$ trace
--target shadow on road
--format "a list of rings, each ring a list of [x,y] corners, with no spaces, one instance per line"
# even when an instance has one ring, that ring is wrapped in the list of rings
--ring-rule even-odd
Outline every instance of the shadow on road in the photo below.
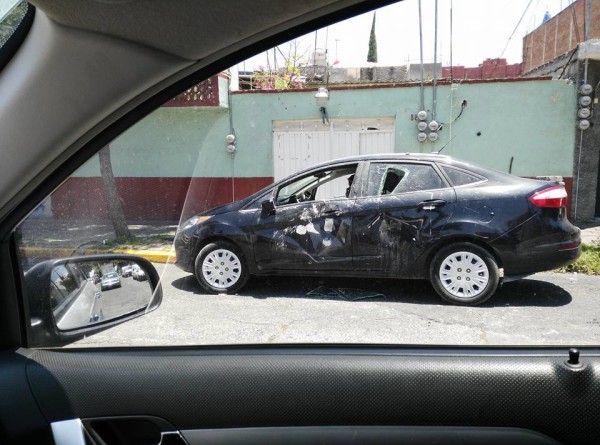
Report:
[[[528,307],[532,306],[543,307],[559,307],[571,303],[572,299],[571,294],[558,285],[545,281],[533,279],[524,279],[522,280],[505,283],[488,302],[481,307],[492,306],[515,306]]]
[[[350,278],[293,277],[271,276],[273,277],[252,277],[242,291],[237,294],[258,299],[279,298],[298,298],[357,302],[364,301],[397,302],[416,304],[439,305],[447,304],[437,296],[430,284],[424,280],[404,280],[382,279]],[[552,283],[533,279],[527,279],[504,284],[491,299],[479,307],[483,308],[509,306],[522,307],[528,306],[547,307],[557,307],[569,304],[572,300],[572,296],[562,288]],[[178,289],[196,294],[206,294],[192,275],[172,281],[172,285]]]

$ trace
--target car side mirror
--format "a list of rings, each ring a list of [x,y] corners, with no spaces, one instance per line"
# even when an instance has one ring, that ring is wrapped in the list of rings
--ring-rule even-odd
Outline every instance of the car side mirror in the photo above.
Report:
[[[266,200],[261,203],[262,211],[261,216],[264,217],[270,216],[275,214],[275,206],[273,201],[269,199],[270,200]]]
[[[162,290],[156,268],[146,259],[132,255],[105,254],[49,260],[37,264],[24,273],[24,287],[30,320],[28,345],[31,347],[64,345],[145,314],[159,307],[162,300]],[[124,270],[134,269],[136,275],[120,273]]]

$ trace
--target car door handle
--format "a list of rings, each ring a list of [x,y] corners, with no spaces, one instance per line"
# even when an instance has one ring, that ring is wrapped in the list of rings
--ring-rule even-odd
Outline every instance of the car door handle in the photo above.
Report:
[[[342,212],[338,209],[331,209],[322,212],[322,216],[341,216],[342,214]]]
[[[437,200],[427,200],[422,202],[418,204],[418,209],[423,210],[433,210],[440,207],[444,206],[446,203],[446,201],[439,199]]]

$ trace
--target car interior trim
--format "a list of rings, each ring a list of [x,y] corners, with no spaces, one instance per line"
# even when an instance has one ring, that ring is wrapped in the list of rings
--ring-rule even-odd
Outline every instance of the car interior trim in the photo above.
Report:
[[[242,445],[250,443],[271,444],[280,444],[284,439],[286,444],[297,445],[308,445],[316,443],[360,445],[378,443],[409,443],[413,445],[428,445],[436,443],[459,443],[463,445],[504,445],[508,443],[515,445],[558,445],[557,441],[545,435],[530,430],[513,428],[422,426],[323,426],[321,427],[290,427],[187,430],[181,432],[190,445]]]
[[[56,445],[86,445],[82,422],[78,419],[72,419],[54,422],[51,423],[52,434]]]

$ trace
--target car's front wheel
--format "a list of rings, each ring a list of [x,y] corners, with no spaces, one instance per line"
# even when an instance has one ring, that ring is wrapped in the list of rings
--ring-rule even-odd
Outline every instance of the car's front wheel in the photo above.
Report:
[[[466,305],[475,305],[483,303],[491,297],[497,289],[499,282],[499,273],[497,263],[493,256],[486,250],[481,247],[471,243],[457,243],[443,248],[435,255],[430,267],[430,280],[437,293],[445,300],[453,304]]]
[[[237,247],[230,243],[225,241],[216,241],[205,246],[199,253],[195,262],[195,276],[202,287],[209,292],[214,293],[234,293],[241,289],[247,282],[249,275],[243,256]]]

